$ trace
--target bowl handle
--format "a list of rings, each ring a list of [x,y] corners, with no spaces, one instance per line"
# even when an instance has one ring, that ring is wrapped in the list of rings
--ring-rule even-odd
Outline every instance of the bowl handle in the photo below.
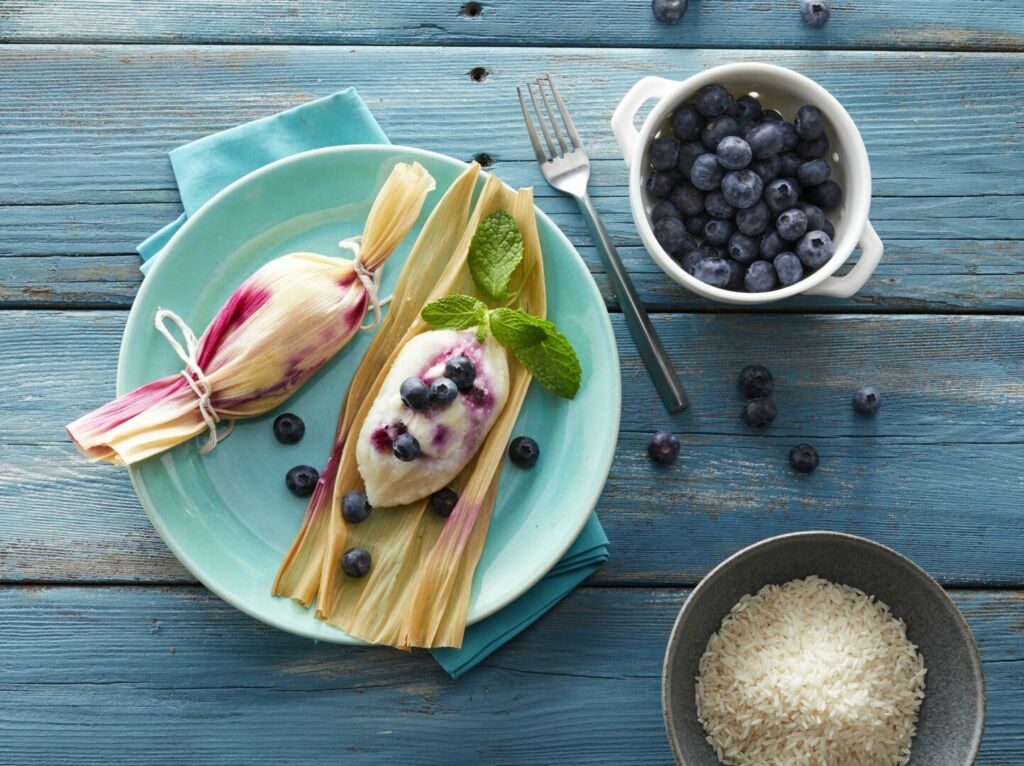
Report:
[[[634,119],[637,112],[644,103],[653,98],[659,99],[679,84],[675,81],[655,76],[649,76],[641,79],[626,93],[612,115],[611,122],[612,131],[621,149],[626,165],[630,166],[639,134],[634,125]]]
[[[883,244],[870,222],[866,222],[859,244],[861,254],[859,259],[850,272],[843,276],[828,278],[818,285],[806,290],[804,294],[826,296],[840,298],[850,298],[860,290],[876,269],[883,255]]]

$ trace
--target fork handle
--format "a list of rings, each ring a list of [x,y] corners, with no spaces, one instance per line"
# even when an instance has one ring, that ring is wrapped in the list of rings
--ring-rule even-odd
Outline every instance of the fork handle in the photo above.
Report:
[[[667,410],[672,413],[685,409],[688,405],[688,400],[672,365],[629,276],[594,207],[589,195],[584,195],[577,200],[621,307],[626,322],[642,359]]]

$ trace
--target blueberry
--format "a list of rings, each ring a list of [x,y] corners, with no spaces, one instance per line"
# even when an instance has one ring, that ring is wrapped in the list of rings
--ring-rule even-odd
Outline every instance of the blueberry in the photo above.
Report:
[[[646,182],[646,188],[649,194],[658,199],[667,199],[671,194],[678,180],[675,173],[664,173],[656,172],[649,177]]]
[[[719,188],[722,180],[722,170],[715,154],[706,153],[696,158],[693,164],[690,177],[694,186],[701,190],[708,191]]]
[[[832,257],[834,250],[831,238],[823,231],[818,230],[809,232],[802,237],[797,245],[796,253],[801,262],[809,268],[814,269],[820,268]]]
[[[749,143],[737,136],[731,135],[723,138],[718,144],[716,152],[719,162],[724,168],[735,170],[744,168],[751,163],[752,153]]]
[[[697,264],[708,255],[703,248],[695,248],[679,259],[676,260],[686,272],[693,275]]]
[[[372,508],[369,503],[365,492],[359,491],[349,491],[343,496],[342,509],[342,516],[347,522],[354,523],[359,523],[363,521],[370,515]]]
[[[684,181],[676,188],[671,197],[671,201],[679,211],[685,215],[690,216],[696,215],[705,211],[704,197],[704,192],[698,189],[691,184]]]
[[[806,198],[812,203],[823,209],[829,209],[837,207],[841,204],[843,196],[841,187],[833,180],[828,180],[817,186],[813,187],[807,191]]]
[[[300,441],[303,437],[305,430],[304,421],[297,416],[291,413],[283,413],[274,420],[273,427],[273,432],[276,439],[283,444],[294,444]]]
[[[727,115],[723,115],[709,121],[702,132],[701,140],[705,147],[710,151],[716,151],[721,141],[728,136],[738,136],[739,130],[738,123],[734,118]]]
[[[301,497],[305,497],[312,494],[319,479],[319,474],[317,470],[311,466],[305,465],[299,465],[290,469],[286,475],[286,486],[290,492]]]
[[[737,262],[744,265],[748,265],[758,258],[759,242],[740,232],[736,232],[730,238],[727,247],[727,252],[732,259]]]
[[[771,214],[769,207],[762,199],[750,207],[738,210],[736,217],[736,224],[739,231],[747,236],[755,237],[764,233],[767,229]]]
[[[829,179],[830,172],[830,168],[827,162],[822,159],[815,159],[805,163],[799,168],[797,178],[804,187],[811,187],[819,185],[823,183]]]
[[[829,142],[825,134],[823,134],[817,138],[809,140],[801,139],[795,148],[795,153],[802,159],[806,161],[823,157],[827,152],[829,148]]]
[[[765,123],[784,122],[782,115],[777,110],[771,109],[762,110],[760,121]]]
[[[875,415],[879,410],[881,406],[881,396],[876,388],[869,386],[865,386],[857,391],[853,398],[853,405],[856,411],[862,415],[871,416]]]
[[[800,202],[796,204],[804,213],[807,218],[808,224],[808,230],[815,230],[822,229],[827,219],[821,209],[815,205],[805,202]]]
[[[791,449],[789,456],[789,461],[793,469],[801,473],[811,473],[819,466],[819,457],[817,451],[811,446],[807,444],[799,444]]]
[[[451,515],[457,503],[459,498],[458,494],[449,488],[446,487],[432,494],[430,498],[431,509],[440,517],[447,518]]]
[[[711,218],[705,226],[704,233],[708,244],[721,247],[727,243],[734,231],[734,226],[731,221],[724,219]]]
[[[835,240],[835,232],[834,227],[830,220],[826,218],[823,225],[819,229],[823,231],[832,239]]]
[[[448,406],[456,397],[458,393],[458,389],[454,381],[446,377],[439,377],[432,382],[430,386],[430,401],[432,405],[443,407]]]
[[[787,250],[789,243],[780,236],[776,230],[772,228],[762,237],[759,243],[759,254],[762,259],[768,261],[772,260],[779,254]]]
[[[682,218],[682,215],[674,204],[670,201],[662,200],[655,204],[652,209],[650,215],[651,222],[655,222],[665,217]]]
[[[786,251],[776,256],[772,262],[776,272],[779,282],[784,286],[788,286],[799,282],[803,277],[803,267],[798,257],[794,253]]]
[[[705,124],[705,120],[692,105],[683,105],[673,114],[671,122],[671,130],[678,139],[689,142],[699,138]]]
[[[777,410],[776,406],[771,398],[762,396],[753,398],[748,401],[741,412],[741,419],[748,425],[759,428],[768,426],[777,418]]]
[[[444,371],[446,377],[452,380],[460,391],[466,391],[472,388],[477,375],[477,371],[474,363],[469,357],[462,355],[452,357],[446,362]]]
[[[398,436],[393,443],[393,453],[395,457],[404,462],[409,462],[414,460],[419,456],[421,451],[418,440],[411,433],[406,432]],[[453,389],[454,391],[454,384],[452,384]]]
[[[750,129],[745,136],[752,150],[753,158],[763,159],[776,154],[782,150],[784,136],[783,131],[777,123],[763,122]]]
[[[745,286],[749,292],[765,292],[773,290],[777,285],[777,280],[775,270],[771,262],[759,260],[750,265],[747,270],[744,280]]]
[[[663,24],[674,24],[681,20],[686,12],[688,4],[688,0],[652,0],[652,11],[657,21]]]
[[[649,151],[649,160],[651,165],[658,171],[664,172],[674,170],[678,160],[679,144],[675,139],[667,137],[656,138],[651,144]]]
[[[731,171],[722,179],[722,193],[729,204],[737,208],[744,209],[755,205],[761,198],[764,187],[761,178],[750,169]]]
[[[767,184],[774,180],[778,176],[781,169],[781,160],[779,155],[772,155],[771,157],[755,160],[750,163],[750,169],[758,175],[762,180],[763,184]]]
[[[401,383],[399,392],[402,402],[412,410],[417,411],[426,409],[431,404],[431,394],[430,387],[426,384],[418,377],[409,377]]]
[[[712,257],[701,259],[694,268],[693,272],[693,276],[699,280],[709,285],[722,288],[727,286],[731,278],[731,271],[726,260],[727,259]]]
[[[820,110],[816,107],[812,105],[804,105],[798,110],[794,120],[794,128],[801,139],[809,140],[818,138],[824,131],[824,119]]]
[[[648,445],[647,451],[650,458],[660,464],[669,464],[675,461],[678,457],[680,449],[680,442],[677,436],[669,432],[659,431],[653,435]]]
[[[795,148],[800,139],[794,127],[788,122],[777,123],[783,135],[782,152],[792,151]]]
[[[782,238],[790,241],[794,241],[800,239],[806,233],[808,224],[807,218],[804,212],[796,206],[785,211],[778,216],[776,223],[776,228],[779,234]]]
[[[800,5],[800,15],[803,22],[808,25],[815,28],[823,26],[829,19],[830,15],[830,7],[827,0],[801,0]]]
[[[769,184],[764,191],[764,198],[772,212],[777,215],[795,206],[799,199],[801,190],[796,181],[790,178],[779,178]]]
[[[780,163],[777,175],[780,177],[796,177],[800,167],[804,164],[804,160],[802,159],[793,152],[784,152],[778,155]]]
[[[729,259],[725,259],[730,271],[730,277],[728,282],[724,288],[735,291],[740,291],[744,290],[744,280],[746,267],[735,260]]]
[[[715,218],[730,219],[735,215],[736,209],[728,203],[722,192],[716,190],[708,193],[705,198],[705,209],[708,214]]]
[[[696,96],[694,105],[698,113],[705,117],[715,117],[725,114],[729,109],[732,96],[724,87],[718,84],[710,84],[700,89]]]
[[[684,220],[685,227],[688,233],[695,236],[699,236],[703,235],[704,228],[709,218],[706,213],[702,212],[692,216],[687,216]]]
[[[738,381],[739,387],[748,398],[763,397],[770,396],[774,390],[774,383],[772,374],[764,365],[747,365],[740,373]]]
[[[693,164],[697,157],[708,152],[701,141],[697,140],[682,144],[680,147],[676,170],[687,180],[690,176]]]
[[[655,222],[653,228],[654,235],[658,242],[668,253],[673,254],[684,252],[692,248],[694,244],[691,236],[687,233],[682,221],[677,218],[665,217]]]
[[[371,568],[372,560],[370,553],[364,548],[359,547],[355,547],[348,550],[343,556],[341,562],[341,566],[346,575],[353,578],[361,578],[368,574]]]
[[[538,443],[531,438],[522,436],[514,438],[510,444],[508,453],[510,459],[513,464],[520,468],[526,469],[530,468],[537,462],[540,453]]]
[[[755,121],[760,118],[762,111],[762,107],[758,99],[750,95],[745,95],[736,99],[737,109],[737,120],[750,120]]]

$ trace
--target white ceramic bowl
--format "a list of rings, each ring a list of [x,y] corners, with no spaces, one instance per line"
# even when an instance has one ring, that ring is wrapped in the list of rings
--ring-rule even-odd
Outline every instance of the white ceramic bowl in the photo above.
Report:
[[[624,96],[614,113],[610,124],[628,165],[631,211],[642,240],[655,262],[676,282],[705,297],[732,304],[762,304],[801,294],[847,298],[855,294],[873,273],[883,254],[883,245],[868,220],[871,197],[871,170],[863,140],[850,115],[827,90],[803,75],[783,67],[759,63],[737,63],[710,68],[681,82],[651,76],[642,79]],[[813,103],[825,116],[832,176],[843,188],[844,198],[840,208],[826,212],[835,228],[835,254],[824,266],[796,284],[763,293],[746,293],[717,288],[697,280],[676,263],[655,239],[648,214],[655,201],[649,198],[642,182],[649,171],[647,152],[653,139],[668,131],[671,114],[679,106],[693,100],[699,88],[712,83],[720,83],[734,95],[756,94],[764,107],[778,110],[790,121],[800,106]],[[651,99],[658,99],[638,132],[633,124],[638,110]],[[859,246],[862,255],[846,275],[833,276]]]

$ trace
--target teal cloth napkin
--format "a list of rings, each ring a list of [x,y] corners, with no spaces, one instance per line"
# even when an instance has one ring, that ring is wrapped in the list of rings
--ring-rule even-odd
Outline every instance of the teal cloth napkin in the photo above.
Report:
[[[349,88],[330,96],[193,141],[170,152],[170,159],[184,208],[184,214],[137,245],[145,272],[173,235],[197,209],[226,186],[260,167],[293,154],[322,147],[349,144],[386,144],[390,142],[353,88]],[[462,649],[434,649],[431,654],[452,677],[457,678],[471,669],[538,619],[608,560],[608,540],[596,516],[592,514],[580,535],[561,560],[546,576],[516,601],[483,621],[467,628]]]

